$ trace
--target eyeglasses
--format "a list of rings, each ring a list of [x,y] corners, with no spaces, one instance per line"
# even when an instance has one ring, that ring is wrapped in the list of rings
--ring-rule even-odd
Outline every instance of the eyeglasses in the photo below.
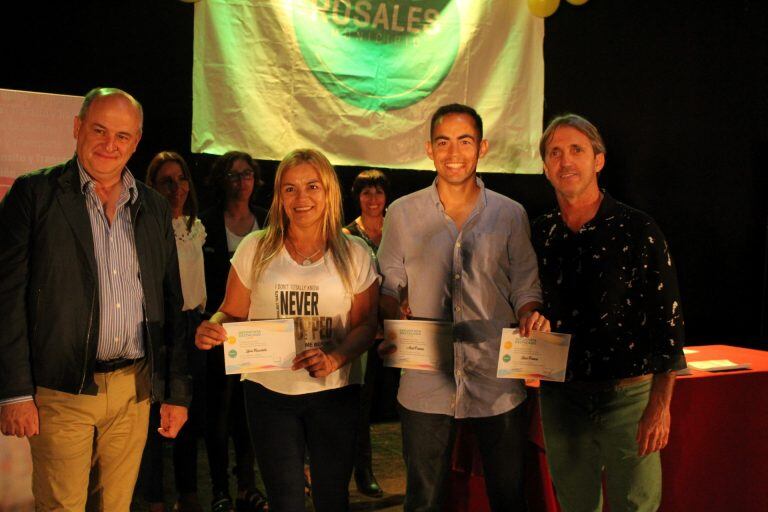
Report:
[[[248,181],[254,179],[254,170],[246,170],[241,172],[234,172],[232,171],[225,173],[225,178],[229,181],[234,183],[239,181],[244,180]]]
[[[161,180],[156,183],[156,187],[159,189],[164,189],[169,190],[175,188],[179,188],[183,187],[185,188],[189,187],[189,179],[185,176],[181,176],[177,179],[171,178],[165,178]]]

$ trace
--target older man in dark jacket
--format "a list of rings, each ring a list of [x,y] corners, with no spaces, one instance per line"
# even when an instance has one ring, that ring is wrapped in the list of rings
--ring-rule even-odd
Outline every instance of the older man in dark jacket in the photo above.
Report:
[[[182,319],[178,265],[168,205],[162,197],[135,180],[125,165],[141,139],[142,109],[131,95],[117,89],[101,88],[89,92],[75,121],[76,155],[70,162],[19,177],[0,206],[0,308],[4,315],[0,335],[0,428],[4,434],[29,437],[33,459],[33,491],[38,509],[82,510],[86,507],[104,510],[129,510],[147,429],[150,398],[163,401],[160,433],[173,438],[185,422],[190,387],[184,346],[171,334]]]

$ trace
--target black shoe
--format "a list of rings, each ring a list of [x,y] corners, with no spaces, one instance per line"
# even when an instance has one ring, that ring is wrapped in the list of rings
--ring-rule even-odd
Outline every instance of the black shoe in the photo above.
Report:
[[[357,489],[362,494],[369,497],[379,497],[383,496],[383,492],[370,468],[366,469],[355,469],[354,473],[354,477]]]
[[[252,490],[247,492],[243,498],[236,498],[236,508],[237,512],[263,512],[269,509],[266,497],[257,489]]]
[[[212,500],[211,508],[212,512],[234,512],[234,508],[230,496],[225,492],[217,492],[214,496]]]

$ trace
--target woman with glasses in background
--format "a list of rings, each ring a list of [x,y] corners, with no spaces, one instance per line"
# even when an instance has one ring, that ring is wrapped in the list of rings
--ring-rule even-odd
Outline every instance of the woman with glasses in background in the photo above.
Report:
[[[267,212],[255,204],[256,193],[263,184],[258,165],[247,152],[231,151],[219,157],[213,164],[207,182],[214,192],[216,204],[200,215],[208,234],[204,247],[205,257],[205,277],[208,288],[207,317],[215,312],[222,303],[232,255],[243,238],[251,232],[264,228]],[[212,512],[228,512],[234,509],[229,491],[228,470],[229,465],[228,442],[230,434],[234,441],[236,461],[235,472],[238,492],[235,503],[238,511],[262,511],[266,505],[265,497],[256,487],[254,469],[254,456],[246,422],[242,388],[239,375],[225,375],[223,349],[220,345],[207,353],[206,412],[205,434],[213,491]]]
[[[202,421],[202,383],[204,376],[204,355],[194,347],[194,335],[206,303],[206,290],[203,266],[203,247],[206,237],[204,226],[197,217],[198,202],[187,164],[179,154],[171,151],[164,151],[157,154],[148,166],[145,183],[156,190],[167,199],[170,205],[178,258],[186,322],[185,327],[189,353],[190,369],[193,379],[193,391],[188,421],[173,442],[173,456],[175,481],[178,497],[174,510],[185,512],[201,512],[197,494],[197,437]],[[155,431],[159,422],[159,404],[153,404],[151,411],[152,418],[142,465],[142,481],[150,512],[161,512],[165,510],[163,491],[162,437]]]

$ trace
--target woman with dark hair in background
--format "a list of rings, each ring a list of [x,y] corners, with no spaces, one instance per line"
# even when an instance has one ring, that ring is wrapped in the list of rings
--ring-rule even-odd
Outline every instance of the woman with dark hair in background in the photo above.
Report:
[[[367,496],[376,497],[382,496],[383,492],[376,479],[372,469],[372,459],[370,425],[370,419],[376,379],[382,367],[382,362],[375,348],[384,336],[379,328],[376,334],[376,344],[369,349],[365,357],[365,380],[361,390],[361,399],[355,460],[354,477],[358,491]],[[371,249],[374,257],[381,241],[385,209],[389,193],[389,181],[381,171],[372,169],[363,171],[356,176],[352,186],[352,196],[359,204],[361,215],[344,228],[345,232],[362,238]]]
[[[204,374],[204,354],[194,347],[194,335],[206,303],[206,290],[203,267],[203,254],[202,247],[206,237],[204,226],[197,217],[197,200],[189,169],[185,161],[178,153],[166,151],[157,154],[148,166],[145,183],[155,189],[167,199],[170,204],[178,258],[186,322],[186,336],[189,352],[189,366],[193,379],[193,391],[188,421],[173,442],[173,456],[175,480],[178,498],[174,509],[183,512],[201,512],[197,495],[197,438],[202,416],[202,394]],[[143,458],[142,471],[145,494],[151,512],[164,512],[162,442],[163,438],[155,431],[159,422],[159,404],[152,404],[150,427]]]
[[[244,388],[252,438],[271,505],[281,512],[301,512],[305,510],[303,465],[305,452],[308,448],[312,476],[312,498],[317,512],[339,512],[349,510],[348,486],[352,471],[362,369],[358,358],[370,345],[375,334],[378,302],[378,278],[369,249],[360,239],[342,233],[341,191],[335,171],[325,156],[314,150],[296,150],[285,157],[278,167],[267,229],[247,236],[233,257],[225,298],[218,312],[199,326],[195,344],[202,349],[217,347],[227,338],[221,323],[256,319],[293,318],[298,329],[297,336],[305,348],[293,359],[293,369],[245,374]],[[296,289],[307,296],[306,301],[291,301]]]
[[[348,233],[361,237],[371,248],[375,253],[381,240],[386,205],[389,195],[389,182],[384,173],[379,170],[372,169],[360,172],[356,177],[352,186],[352,195],[360,207],[361,215],[344,228]]]
[[[229,465],[228,440],[232,436],[235,448],[236,465],[234,469],[238,492],[236,503],[238,512],[263,510],[267,504],[264,495],[255,487],[254,456],[246,421],[242,387],[239,375],[225,375],[223,349],[219,346],[207,353],[205,437],[211,475],[213,496],[212,512],[228,512],[234,509],[229,491],[228,470]],[[216,198],[216,205],[200,215],[208,233],[205,245],[205,276],[208,287],[207,316],[215,312],[222,302],[230,266],[230,258],[242,239],[248,234],[264,227],[267,211],[255,205],[256,192],[263,184],[258,165],[248,153],[237,151],[231,151],[219,157],[213,164],[208,179]]]

